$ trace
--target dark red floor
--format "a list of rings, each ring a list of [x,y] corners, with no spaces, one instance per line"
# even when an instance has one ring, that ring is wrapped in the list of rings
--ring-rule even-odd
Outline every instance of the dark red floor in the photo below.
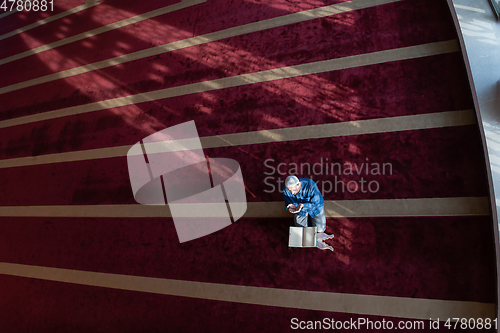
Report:
[[[336,235],[330,242],[335,252],[312,249],[289,249],[286,245],[291,219],[268,219],[244,217],[232,226],[198,240],[180,244],[171,218],[134,218],[0,217],[0,262],[182,280],[287,289],[453,301],[496,303],[495,259],[491,216],[467,216],[327,218],[327,231]],[[181,96],[0,129],[0,160],[129,145],[133,145],[153,132],[194,119],[200,136],[207,136],[380,118],[474,109],[461,53],[451,53],[329,72]],[[458,38],[445,0],[407,0],[216,41],[14,91],[0,95],[0,121],[141,93],[263,70]],[[207,156],[233,158],[241,164],[248,202],[281,202],[281,193],[267,191],[265,163],[317,163],[323,158],[336,163],[391,163],[393,172],[387,175],[365,175],[381,185],[376,193],[329,192],[324,200],[487,197],[489,193],[478,125],[462,126],[204,149]],[[333,317],[339,320],[362,317],[378,320],[382,317],[285,308],[177,297],[17,277],[4,274],[0,276],[0,332],[292,332],[291,319],[316,320]],[[155,46],[342,1],[284,1],[278,0],[210,1],[1,65],[0,87]],[[0,206],[81,205],[134,205],[125,156],[74,162],[54,163],[0,169]],[[117,21],[176,3],[153,1],[102,1],[100,5],[0,41],[0,59]],[[17,13],[0,19],[0,35],[41,19],[43,15]],[[54,13],[85,4],[81,1],[60,1]],[[301,174],[319,181],[334,180],[333,175]],[[344,182],[360,180],[361,175],[338,175]]]

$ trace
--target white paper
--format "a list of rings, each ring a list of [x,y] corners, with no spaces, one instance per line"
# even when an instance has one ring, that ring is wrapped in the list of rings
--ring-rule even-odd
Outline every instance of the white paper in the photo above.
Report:
[[[303,231],[301,227],[290,227],[289,236],[289,247],[302,247]]]
[[[304,228],[303,247],[316,247],[316,232],[317,228],[315,227],[307,227],[309,228]]]

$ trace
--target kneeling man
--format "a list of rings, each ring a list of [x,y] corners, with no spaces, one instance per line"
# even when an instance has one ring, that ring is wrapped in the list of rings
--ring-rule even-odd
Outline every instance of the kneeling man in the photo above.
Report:
[[[283,192],[285,204],[290,213],[294,214],[294,224],[298,227],[308,227],[309,219],[311,220],[311,226],[317,227],[317,233],[318,247],[324,250],[325,246],[331,250],[334,250],[322,241],[333,237],[333,235],[328,235],[324,233],[326,226],[326,220],[324,208],[324,200],[317,186],[313,180],[305,178],[300,179],[295,176],[288,176],[285,181],[283,188]]]

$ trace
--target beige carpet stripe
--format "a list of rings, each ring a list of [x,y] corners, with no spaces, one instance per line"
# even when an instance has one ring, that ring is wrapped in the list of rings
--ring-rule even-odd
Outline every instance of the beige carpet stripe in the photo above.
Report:
[[[347,2],[318,8],[252,23],[223,30],[170,43],[97,62],[48,75],[0,88],[0,94],[1,94],[44,83],[116,65],[169,52],[224,39],[282,26],[306,21],[361,9],[399,1],[401,0],[354,0]]]
[[[455,197],[451,198],[434,198],[351,200],[325,201],[325,212],[327,217],[378,217],[449,216],[479,216],[490,215],[489,201],[487,197]],[[141,205],[132,204],[128,205],[71,205],[49,206],[0,206],[0,217],[100,217],[104,218],[171,217],[169,205]],[[247,210],[244,217],[251,218],[274,218],[291,217],[290,213],[285,209],[284,204],[280,202],[251,202],[247,204]],[[183,210],[187,214],[183,217],[198,217],[196,212],[205,211],[215,211],[210,209],[211,204],[188,204],[191,209]]]
[[[8,16],[17,12],[17,10],[12,10],[14,11],[8,11],[1,14],[0,15],[0,19],[4,17]]]
[[[3,128],[75,115],[152,101],[191,94],[247,85],[326,72],[389,62],[457,52],[459,48],[456,40],[431,43],[364,54],[280,68],[229,77],[158,90],[112,99],[61,109],[23,117],[0,121],[0,128]]]
[[[399,297],[336,293],[259,287],[188,281],[85,271],[9,263],[0,263],[0,274],[83,285],[149,293],[192,298],[267,306],[368,315],[424,320],[450,318],[495,318],[495,304],[465,301],[455,301]]]
[[[87,3],[87,4],[82,5],[63,12],[46,18],[29,25],[23,27],[2,35],[0,35],[0,40],[6,39],[15,35],[29,30],[45,24],[65,17],[97,5],[97,3],[93,3],[91,4]]]
[[[276,142],[285,142],[298,140],[369,134],[411,130],[417,130],[446,127],[469,125],[477,123],[474,110],[460,110],[426,114],[394,117],[345,122],[330,124],[315,125],[269,130],[204,137],[200,138],[203,148],[212,148]],[[0,160],[0,168],[20,167],[53,163],[70,162],[127,156],[128,152],[132,145],[60,153]]]
[[[0,60],[0,65],[2,65],[36,54],[52,49],[77,41],[120,28],[146,20],[161,15],[183,9],[201,3],[206,2],[206,0],[184,0],[181,2],[158,9],[139,15],[135,16],[85,32],[48,44],[37,47],[25,52],[20,53]]]

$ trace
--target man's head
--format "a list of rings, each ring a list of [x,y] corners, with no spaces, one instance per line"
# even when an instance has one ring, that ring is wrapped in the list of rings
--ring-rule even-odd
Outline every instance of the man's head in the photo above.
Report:
[[[301,188],[301,184],[299,180],[296,176],[288,176],[285,181],[285,185],[288,190],[294,195],[295,195],[299,192]]]

